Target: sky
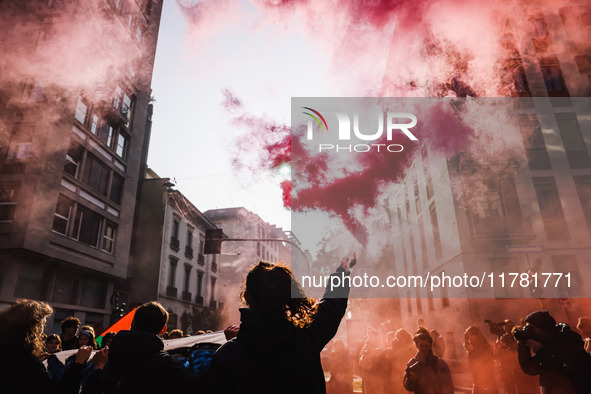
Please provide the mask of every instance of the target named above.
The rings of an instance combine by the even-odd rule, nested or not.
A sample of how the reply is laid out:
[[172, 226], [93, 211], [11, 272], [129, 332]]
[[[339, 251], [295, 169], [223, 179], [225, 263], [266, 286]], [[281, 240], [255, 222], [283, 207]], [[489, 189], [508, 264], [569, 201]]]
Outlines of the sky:
[[280, 181], [289, 175], [278, 171], [262, 170], [257, 173], [242, 170], [232, 163], [243, 150], [257, 149], [257, 145], [240, 139], [240, 134], [244, 132], [240, 125], [233, 124], [232, 118], [241, 115], [229, 112], [223, 105], [225, 92], [229, 91], [242, 102], [252, 116], [283, 124], [289, 124], [291, 97], [331, 95], [338, 92], [330, 78], [329, 59], [323, 53], [323, 49], [305, 35], [287, 25], [259, 25], [260, 14], [247, 2], [239, 4], [242, 23], [226, 27], [215, 35], [202, 38], [193, 34], [192, 28], [175, 1], [165, 0], [163, 9], [152, 84], [155, 101], [148, 165], [162, 177], [175, 178], [177, 188], [202, 212], [212, 209], [243, 206], [259, 215], [266, 221], [287, 230], [291, 228], [291, 213], [283, 205]]

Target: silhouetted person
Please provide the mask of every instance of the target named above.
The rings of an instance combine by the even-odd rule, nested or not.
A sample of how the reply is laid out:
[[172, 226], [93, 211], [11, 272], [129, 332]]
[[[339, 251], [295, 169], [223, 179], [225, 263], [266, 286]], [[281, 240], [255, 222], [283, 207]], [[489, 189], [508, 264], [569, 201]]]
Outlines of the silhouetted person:
[[92, 351], [91, 347], [84, 347], [79, 349], [75, 357], [75, 363], [66, 370], [59, 381], [50, 379], [47, 371], [40, 358], [44, 353], [43, 331], [46, 319], [54, 310], [46, 303], [32, 300], [21, 300], [0, 312], [0, 380], [3, 393], [9, 388], [13, 388], [11, 392], [22, 394], [58, 393], [63, 394], [78, 393], [82, 368]]
[[487, 394], [492, 393], [497, 394], [498, 392], [496, 381], [494, 359], [494, 352], [492, 347], [489, 343], [480, 329], [474, 326], [470, 326], [465, 332], [464, 337], [464, 347], [468, 353], [469, 365], [473, 375], [473, 383], [472, 394]]
[[576, 328], [581, 334], [583, 338], [584, 342], [584, 348], [586, 352], [591, 352], [591, 319], [587, 317], [580, 317], [577, 324]]
[[65, 318], [61, 323], [61, 332], [62, 350], [70, 350], [79, 348], [79, 344], [77, 334], [79, 328], [81, 323], [79, 319], [72, 316]]
[[97, 356], [94, 357], [95, 370], [83, 388], [82, 393], [123, 393], [127, 394], [136, 393], [180, 393], [192, 391], [202, 383], [202, 378], [189, 372], [184, 366], [176, 361], [167, 353], [163, 351], [164, 344], [158, 335], [165, 332], [168, 319], [168, 313], [158, 302], [152, 301], [138, 307], [134, 316], [130, 331], [123, 330], [118, 333], [113, 340], [110, 347], [102, 350], [98, 354], [108, 355], [108, 361], [105, 365], [106, 360], [97, 360]]
[[349, 351], [342, 340], [338, 339], [333, 341], [333, 351], [329, 354], [328, 359], [329, 369], [331, 377], [327, 385], [327, 394], [352, 394], [353, 390], [353, 362]]
[[[336, 333], [346, 309], [349, 290], [349, 267], [355, 264], [354, 254], [343, 259], [336, 273], [330, 277], [323, 299], [318, 303], [306, 296], [288, 266], [260, 261], [250, 269], [246, 277], [242, 299], [247, 308], [240, 308], [241, 324], [237, 336], [220, 347], [214, 356], [209, 371], [211, 393], [270, 393], [326, 393], [326, 385], [320, 358], [320, 352]], [[340, 283], [333, 282], [337, 277]]]
[[107, 332], [103, 337], [101, 344], [101, 349], [109, 346], [116, 335], [116, 332], [110, 331], [112, 332]]
[[518, 343], [518, 353], [519, 363], [523, 371], [529, 375], [539, 375], [539, 384], [546, 394], [560, 394], [567, 393], [571, 394], [588, 393], [591, 386], [591, 366], [589, 362], [589, 354], [584, 349], [584, 343], [580, 335], [570, 330], [569, 326], [563, 323], [557, 324], [553, 317], [546, 311], [538, 311], [532, 313], [525, 318], [525, 327], [513, 331]]
[[453, 394], [454, 388], [452, 377], [447, 363], [433, 354], [432, 349], [432, 345], [433, 341], [427, 330], [420, 327], [413, 339], [418, 352], [407, 364], [406, 371], [404, 377], [403, 383], [406, 390], [419, 394]]
[[381, 341], [379, 332], [374, 329], [368, 329], [368, 338], [362, 351], [359, 363], [362, 372], [364, 392], [368, 394], [379, 394], [385, 391], [388, 384], [391, 371], [386, 359], [386, 355], [387, 349], [380, 347]]
[[53, 354], [58, 352], [61, 351], [61, 341], [60, 337], [56, 334], [51, 334], [46, 337], [45, 342], [45, 351], [50, 354]]
[[390, 362], [391, 370], [390, 374], [392, 379], [392, 385], [389, 392], [396, 393], [406, 393], [407, 391], [404, 387], [402, 378], [405, 372], [405, 368], [410, 359], [416, 354], [416, 348], [411, 335], [405, 329], [401, 328], [396, 331], [394, 339], [391, 345], [391, 349]]

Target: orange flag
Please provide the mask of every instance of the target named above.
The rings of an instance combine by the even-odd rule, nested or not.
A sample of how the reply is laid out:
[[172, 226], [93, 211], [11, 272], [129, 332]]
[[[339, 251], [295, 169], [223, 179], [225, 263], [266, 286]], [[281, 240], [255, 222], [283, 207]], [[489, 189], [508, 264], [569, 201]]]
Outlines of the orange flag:
[[134, 308], [118, 321], [101, 334], [101, 336], [104, 336], [107, 332], [111, 332], [112, 331], [117, 333], [121, 330], [129, 330], [131, 326], [131, 324], [137, 308]]

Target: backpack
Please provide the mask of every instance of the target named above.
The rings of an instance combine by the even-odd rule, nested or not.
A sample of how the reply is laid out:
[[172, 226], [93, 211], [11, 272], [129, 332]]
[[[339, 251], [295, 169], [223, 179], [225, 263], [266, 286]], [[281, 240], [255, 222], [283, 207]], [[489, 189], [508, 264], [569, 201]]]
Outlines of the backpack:
[[202, 342], [194, 345], [188, 350], [185, 365], [191, 372], [196, 373], [204, 373], [209, 367], [211, 363], [213, 356], [217, 350], [221, 345], [216, 343]]

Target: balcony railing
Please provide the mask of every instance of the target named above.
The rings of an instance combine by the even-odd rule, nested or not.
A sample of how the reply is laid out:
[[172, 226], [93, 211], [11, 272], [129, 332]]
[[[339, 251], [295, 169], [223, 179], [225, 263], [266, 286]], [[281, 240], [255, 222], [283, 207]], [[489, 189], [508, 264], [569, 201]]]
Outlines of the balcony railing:
[[211, 266], [212, 273], [213, 272], [217, 272], [217, 265], [216, 261], [212, 261]]
[[205, 263], [205, 259], [203, 254], [199, 253], [198, 256], [197, 261], [199, 265], [204, 265]]
[[185, 248], [185, 256], [190, 259], [194, 258], [193, 257], [193, 249], [191, 247], [187, 246]]
[[166, 296], [175, 298], [177, 297], [177, 293], [178, 291], [176, 287], [171, 286], [167, 286], [166, 291]]
[[210, 300], [210, 308], [215, 309], [217, 308], [217, 301], [213, 300]]
[[183, 291], [182, 294], [182, 300], [185, 301], [190, 302], [192, 298], [192, 294], [191, 293], [187, 291]]
[[202, 305], [204, 304], [204, 300], [203, 296], [199, 295], [197, 295], [196, 298], [196, 302], [198, 305]]
[[170, 245], [171, 249], [176, 250], [174, 251], [179, 251], [180, 245], [180, 240], [173, 236], [171, 236]]

